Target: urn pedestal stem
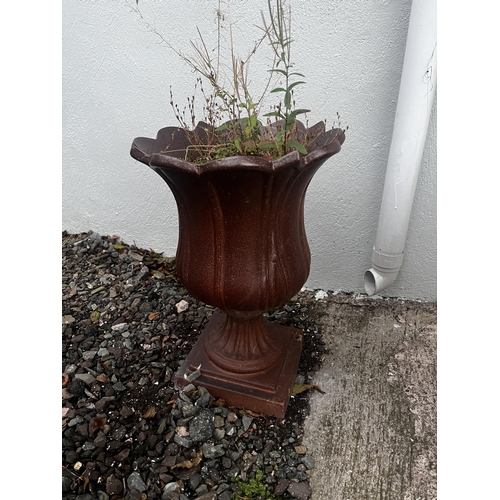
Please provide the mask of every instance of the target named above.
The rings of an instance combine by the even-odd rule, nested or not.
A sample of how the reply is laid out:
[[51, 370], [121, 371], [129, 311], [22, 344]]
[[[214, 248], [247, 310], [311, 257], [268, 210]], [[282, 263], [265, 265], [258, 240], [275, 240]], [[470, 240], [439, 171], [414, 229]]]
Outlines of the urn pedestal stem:
[[280, 339], [274, 338], [262, 315], [241, 318], [227, 315], [221, 326], [211, 331], [205, 342], [204, 348], [207, 356], [210, 361], [224, 371], [243, 374], [255, 374], [267, 371], [275, 365], [283, 354], [284, 347]]

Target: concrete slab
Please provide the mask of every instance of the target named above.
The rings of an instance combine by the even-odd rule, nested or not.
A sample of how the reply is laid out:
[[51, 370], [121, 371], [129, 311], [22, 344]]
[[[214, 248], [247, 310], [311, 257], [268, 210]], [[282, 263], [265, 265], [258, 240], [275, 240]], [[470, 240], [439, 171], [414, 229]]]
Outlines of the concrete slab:
[[357, 298], [351, 295], [334, 295], [330, 292], [327, 298], [317, 301], [313, 312], [321, 326], [328, 351], [324, 356], [321, 370], [316, 373], [313, 383], [319, 386], [326, 394], [315, 392], [311, 397], [311, 411], [305, 425], [304, 444], [315, 452], [316, 466], [311, 475], [312, 500], [436, 500], [436, 338], [437, 304], [388, 299]]

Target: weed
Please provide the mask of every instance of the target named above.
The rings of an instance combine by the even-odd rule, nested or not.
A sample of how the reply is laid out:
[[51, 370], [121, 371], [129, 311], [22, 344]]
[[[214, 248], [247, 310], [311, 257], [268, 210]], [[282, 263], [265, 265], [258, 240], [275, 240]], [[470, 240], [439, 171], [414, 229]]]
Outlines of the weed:
[[263, 483], [262, 480], [264, 475], [262, 471], [260, 470], [255, 473], [255, 478], [252, 478], [245, 482], [237, 478], [233, 478], [233, 481], [236, 482], [241, 493], [237, 492], [233, 493], [233, 500], [275, 500], [278, 498], [268, 490], [268, 486]]

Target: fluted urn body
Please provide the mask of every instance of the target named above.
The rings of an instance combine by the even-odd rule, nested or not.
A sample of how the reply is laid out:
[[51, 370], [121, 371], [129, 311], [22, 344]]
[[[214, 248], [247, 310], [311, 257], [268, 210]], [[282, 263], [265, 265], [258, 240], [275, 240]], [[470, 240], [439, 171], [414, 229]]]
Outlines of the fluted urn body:
[[295, 151], [273, 162], [260, 157], [242, 156], [226, 158], [199, 165], [185, 160], [188, 141], [186, 131], [176, 128], [166, 128], [159, 131], [156, 139], [137, 138], [132, 145], [131, 155], [151, 167], [167, 182], [176, 200], [179, 217], [179, 236], [175, 270], [186, 289], [196, 298], [223, 311], [214, 315], [176, 376], [180, 386], [201, 363], [201, 375], [194, 383], [206, 386], [214, 396], [224, 398], [227, 403], [278, 416], [284, 415], [298, 366], [302, 343], [302, 331], [272, 324], [264, 320], [263, 313], [280, 306], [299, 291], [307, 279], [310, 268], [310, 253], [304, 226], [304, 201], [308, 185], [318, 168], [331, 156], [340, 150], [344, 137], [342, 130], [334, 129], [326, 132], [320, 123], [311, 130], [316, 137], [306, 157]]

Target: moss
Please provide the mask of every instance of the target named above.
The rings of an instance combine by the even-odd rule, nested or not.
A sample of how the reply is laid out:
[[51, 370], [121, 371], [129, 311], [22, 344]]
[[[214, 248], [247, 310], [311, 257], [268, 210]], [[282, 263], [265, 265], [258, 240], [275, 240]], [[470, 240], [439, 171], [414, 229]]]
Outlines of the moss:
[[269, 491], [268, 486], [263, 483], [262, 481], [264, 474], [260, 470], [256, 472], [255, 478], [252, 478], [245, 482], [240, 479], [234, 478], [241, 493], [237, 492], [233, 493], [233, 500], [277, 500], [277, 497]]

